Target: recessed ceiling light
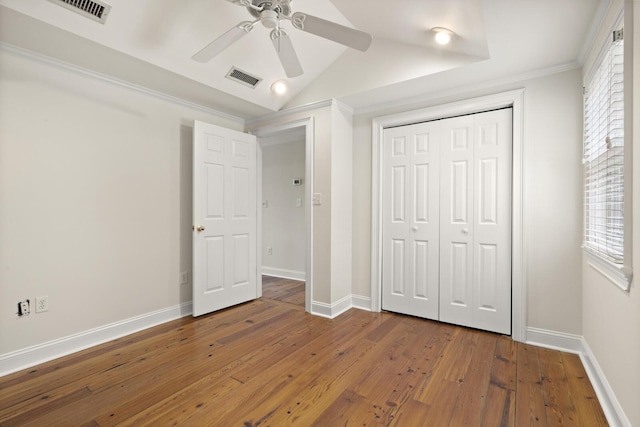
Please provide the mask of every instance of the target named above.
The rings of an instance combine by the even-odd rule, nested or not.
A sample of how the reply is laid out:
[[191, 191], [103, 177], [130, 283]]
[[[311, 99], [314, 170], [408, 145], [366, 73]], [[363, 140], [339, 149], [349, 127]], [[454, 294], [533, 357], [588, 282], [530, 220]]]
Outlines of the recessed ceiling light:
[[284, 95], [288, 90], [288, 85], [286, 81], [284, 80], [279, 80], [275, 82], [274, 82], [271, 87], [272, 92], [277, 95]]
[[453, 33], [452, 31], [445, 28], [440, 27], [436, 27], [431, 30], [435, 32], [435, 39], [437, 43], [441, 45], [445, 45], [449, 43], [452, 39]]

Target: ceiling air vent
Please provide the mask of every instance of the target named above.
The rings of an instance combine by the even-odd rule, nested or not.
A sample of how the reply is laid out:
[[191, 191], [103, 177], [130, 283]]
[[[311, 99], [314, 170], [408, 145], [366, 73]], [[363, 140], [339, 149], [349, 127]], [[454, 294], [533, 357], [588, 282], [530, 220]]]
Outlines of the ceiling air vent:
[[111, 6], [99, 0], [48, 0], [51, 2], [57, 4], [91, 19], [104, 24], [111, 8]]
[[263, 80], [260, 78], [245, 72], [233, 66], [226, 77], [239, 83], [252, 88], [254, 88]]

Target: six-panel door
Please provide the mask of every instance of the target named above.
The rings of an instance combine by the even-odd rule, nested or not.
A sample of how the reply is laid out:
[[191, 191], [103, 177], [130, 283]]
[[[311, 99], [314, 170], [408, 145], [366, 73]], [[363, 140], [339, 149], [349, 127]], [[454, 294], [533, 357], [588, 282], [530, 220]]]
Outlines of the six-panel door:
[[194, 224], [193, 247], [194, 266], [193, 281], [193, 314], [197, 316], [257, 298], [257, 204], [256, 169], [256, 140], [255, 136], [197, 121], [194, 125]]
[[385, 165], [383, 180], [383, 228], [385, 232], [383, 255], [383, 299], [384, 309], [432, 319], [438, 319], [438, 267], [439, 215], [437, 197], [439, 182], [439, 143], [440, 137], [438, 127], [431, 122], [406, 128], [385, 129], [384, 150]]

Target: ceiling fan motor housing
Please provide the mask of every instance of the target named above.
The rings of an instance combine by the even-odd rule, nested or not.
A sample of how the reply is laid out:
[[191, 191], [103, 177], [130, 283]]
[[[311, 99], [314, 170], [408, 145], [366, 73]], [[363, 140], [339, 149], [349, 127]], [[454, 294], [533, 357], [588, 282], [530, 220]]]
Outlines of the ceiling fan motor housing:
[[262, 23], [264, 27], [269, 28], [271, 29], [276, 27], [278, 22], [278, 14], [276, 11], [267, 9], [260, 13], [261, 24]]

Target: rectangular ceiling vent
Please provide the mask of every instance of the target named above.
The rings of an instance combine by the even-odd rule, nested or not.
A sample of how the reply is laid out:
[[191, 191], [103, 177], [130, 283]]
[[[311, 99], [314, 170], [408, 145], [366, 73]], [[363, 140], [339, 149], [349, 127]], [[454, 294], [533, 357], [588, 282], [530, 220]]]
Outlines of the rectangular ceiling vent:
[[256, 76], [250, 74], [235, 67], [232, 67], [228, 74], [227, 72], [226, 77], [232, 80], [249, 87], [254, 88], [263, 80]]
[[64, 7], [103, 24], [105, 23], [111, 8], [111, 6], [99, 0], [49, 0], [49, 1]]

